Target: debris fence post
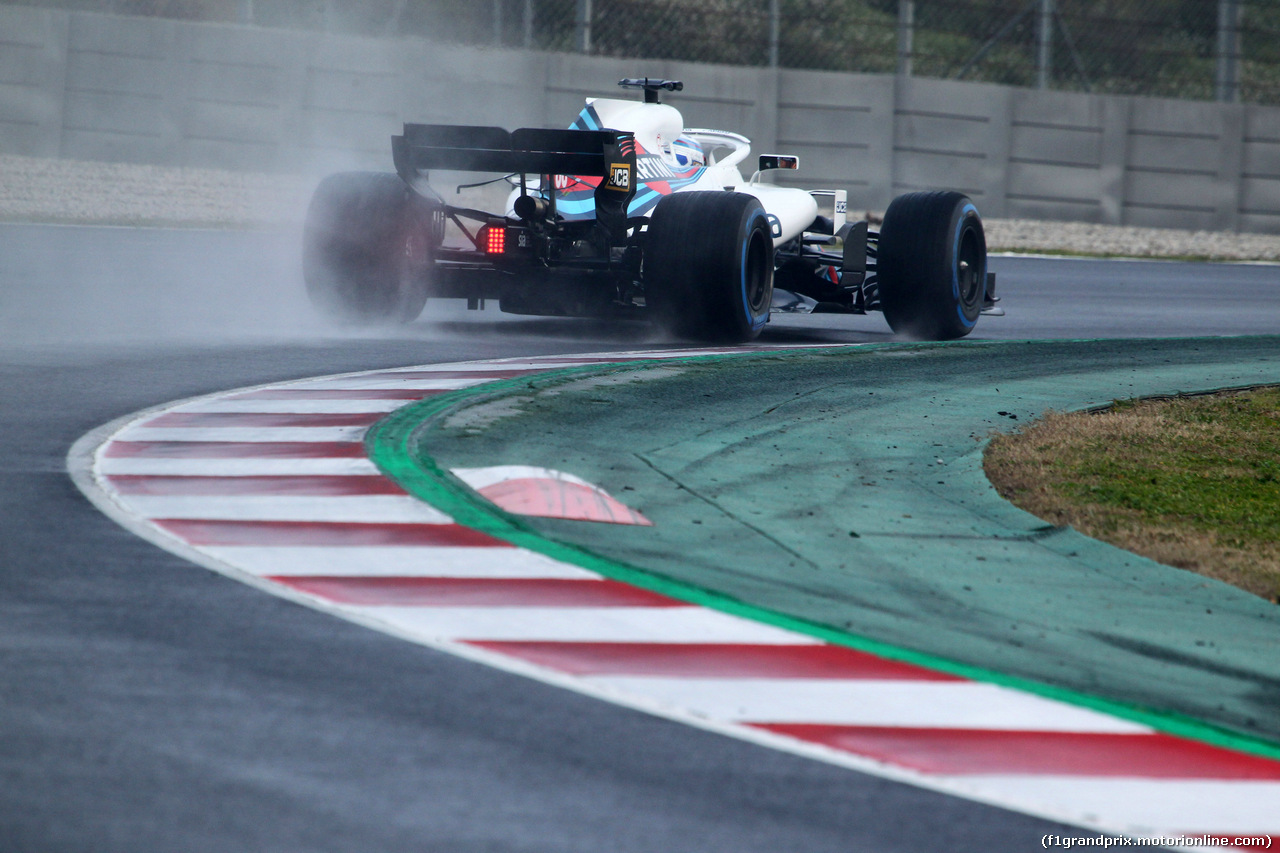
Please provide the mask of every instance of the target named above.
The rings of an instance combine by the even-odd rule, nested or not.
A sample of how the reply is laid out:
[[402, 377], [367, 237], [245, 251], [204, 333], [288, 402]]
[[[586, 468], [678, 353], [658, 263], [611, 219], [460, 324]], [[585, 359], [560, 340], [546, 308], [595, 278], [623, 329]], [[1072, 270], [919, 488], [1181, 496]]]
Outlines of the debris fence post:
[[769, 0], [768, 64], [771, 69], [779, 67], [780, 58], [779, 53], [781, 12], [780, 7], [780, 0]]
[[1215, 97], [1217, 101], [1231, 103], [1239, 100], [1239, 75], [1240, 41], [1239, 36], [1242, 14], [1242, 5], [1240, 0], [1218, 0], [1218, 17], [1215, 83]]
[[896, 73], [901, 76], [912, 76], [912, 64], [915, 0], [899, 0], [898, 9], [897, 36], [897, 56]]
[[1049, 88], [1051, 84], [1053, 59], [1052, 55], [1053, 43], [1053, 0], [1040, 0], [1038, 35], [1037, 68], [1037, 88], [1043, 90]]
[[577, 51], [583, 54], [591, 54], [591, 38], [592, 0], [577, 0], [575, 26]]

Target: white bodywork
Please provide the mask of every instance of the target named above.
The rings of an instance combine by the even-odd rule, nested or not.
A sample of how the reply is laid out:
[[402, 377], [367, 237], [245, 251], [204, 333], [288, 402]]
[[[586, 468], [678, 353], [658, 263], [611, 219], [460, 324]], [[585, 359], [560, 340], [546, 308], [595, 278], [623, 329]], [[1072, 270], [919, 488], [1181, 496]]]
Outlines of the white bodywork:
[[[810, 191], [761, 183], [760, 172], [754, 170], [750, 180], [744, 179], [739, 167], [750, 155], [750, 140], [736, 133], [707, 129], [685, 129], [681, 112], [668, 105], [620, 99], [596, 98], [586, 100], [587, 107], [593, 107], [603, 127], [632, 132], [644, 152], [664, 158], [673, 169], [680, 169], [672, 154], [672, 143], [681, 138], [693, 139], [702, 146], [706, 160], [705, 168], [692, 179], [674, 188], [673, 192], [714, 191], [731, 191], [749, 194], [759, 199], [773, 226], [773, 241], [776, 246], [798, 237], [810, 227], [820, 212], [832, 220], [837, 231], [845, 220], [845, 191]], [[508, 205], [509, 211], [518, 192], [512, 195]]]
[[675, 190], [681, 192], [716, 190], [747, 193], [759, 198], [766, 213], [777, 219], [773, 243], [779, 245], [800, 235], [811, 225], [819, 212], [817, 200], [806, 190], [759, 183], [759, 172], [754, 172], [752, 181], [744, 180], [738, 166], [750, 157], [750, 140], [736, 133], [707, 129], [685, 129], [681, 112], [668, 105], [645, 103], [633, 100], [598, 98], [586, 100], [594, 108], [605, 127], [633, 132], [638, 142], [647, 151], [670, 157], [671, 143], [681, 136], [691, 138], [702, 144], [706, 157], [706, 168], [695, 182]]

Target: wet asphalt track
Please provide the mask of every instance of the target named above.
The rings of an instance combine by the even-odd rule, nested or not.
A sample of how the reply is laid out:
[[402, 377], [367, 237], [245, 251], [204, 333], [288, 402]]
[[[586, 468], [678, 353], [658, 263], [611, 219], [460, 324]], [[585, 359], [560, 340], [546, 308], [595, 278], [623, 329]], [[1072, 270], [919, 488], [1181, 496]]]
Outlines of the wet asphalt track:
[[[759, 851], [1031, 850], [1045, 833], [1078, 834], [1040, 821], [772, 752], [598, 702], [415, 647], [282, 601], [189, 565], [127, 533], [91, 507], [64, 473], [65, 451], [85, 432], [115, 417], [178, 398], [251, 383], [379, 366], [656, 345], [647, 328], [430, 309], [423, 321], [382, 340], [340, 336], [305, 321], [290, 235], [4, 226], [0, 228], [0, 606], [0, 851], [120, 850]], [[977, 336], [1007, 338], [1273, 333], [1280, 329], [1280, 267], [997, 259], [1009, 318], [982, 320]], [[839, 342], [889, 339], [881, 318], [790, 317], [767, 332], [770, 341]]]

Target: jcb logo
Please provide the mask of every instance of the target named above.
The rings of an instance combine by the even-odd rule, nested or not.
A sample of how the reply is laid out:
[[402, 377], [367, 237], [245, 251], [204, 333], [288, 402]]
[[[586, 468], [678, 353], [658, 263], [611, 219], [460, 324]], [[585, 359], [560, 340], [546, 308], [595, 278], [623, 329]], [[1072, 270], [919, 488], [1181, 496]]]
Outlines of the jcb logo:
[[631, 170], [629, 165], [624, 163], [614, 163], [611, 166], [607, 184], [609, 188], [624, 191], [629, 191], [631, 187]]

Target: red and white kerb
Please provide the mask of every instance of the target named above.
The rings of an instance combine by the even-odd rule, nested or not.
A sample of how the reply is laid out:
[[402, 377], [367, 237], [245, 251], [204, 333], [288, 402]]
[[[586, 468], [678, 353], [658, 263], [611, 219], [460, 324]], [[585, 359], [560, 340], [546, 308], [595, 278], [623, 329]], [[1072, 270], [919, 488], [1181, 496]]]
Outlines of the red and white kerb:
[[[73, 474], [92, 500], [131, 529], [204, 566], [376, 629], [601, 698], [776, 748], [1000, 806], [1110, 832], [1136, 836], [1280, 836], [1280, 762], [1172, 736], [1109, 714], [860, 652], [801, 634], [639, 589], [473, 531], [404, 492], [365, 457], [362, 439], [367, 428], [387, 413], [414, 400], [480, 383], [573, 365], [676, 357], [708, 351], [667, 351], [624, 355], [580, 356], [419, 367], [313, 379], [215, 395], [137, 417], [104, 437], [87, 437], [72, 455]], [[652, 524], [639, 512], [575, 475], [495, 459], [492, 466], [451, 472], [508, 513], [577, 519], [587, 523]], [[502, 251], [504, 229], [489, 228], [485, 251]]]

